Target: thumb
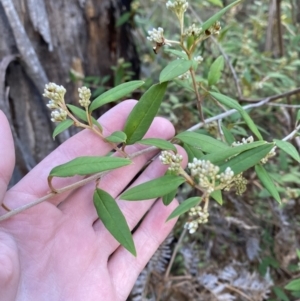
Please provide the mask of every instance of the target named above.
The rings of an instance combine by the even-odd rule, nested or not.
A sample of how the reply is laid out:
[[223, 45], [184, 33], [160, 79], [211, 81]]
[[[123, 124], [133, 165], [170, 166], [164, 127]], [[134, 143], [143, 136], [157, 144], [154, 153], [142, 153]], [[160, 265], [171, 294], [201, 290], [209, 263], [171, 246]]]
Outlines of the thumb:
[[15, 153], [13, 139], [8, 121], [2, 110], [0, 110], [0, 204], [1, 204], [5, 194], [9, 182], [12, 175], [13, 170], [15, 163]]

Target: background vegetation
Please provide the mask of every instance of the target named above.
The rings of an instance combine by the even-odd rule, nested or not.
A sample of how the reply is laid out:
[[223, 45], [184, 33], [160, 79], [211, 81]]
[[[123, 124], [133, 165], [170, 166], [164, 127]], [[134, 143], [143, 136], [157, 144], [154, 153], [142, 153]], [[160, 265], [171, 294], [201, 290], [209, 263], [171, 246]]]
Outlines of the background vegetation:
[[[253, 172], [249, 171], [245, 176], [248, 180], [247, 190], [241, 197], [227, 192], [222, 208], [217, 204], [211, 204], [209, 224], [205, 224], [193, 235], [187, 234], [183, 228], [186, 218], [180, 219], [173, 233], [156, 254], [140, 276], [129, 300], [296, 300], [300, 298], [300, 283], [296, 281], [292, 291], [288, 285], [292, 280], [300, 278], [299, 258], [300, 240], [300, 176], [299, 165], [291, 160], [287, 155], [279, 151], [266, 167], [275, 181], [283, 201], [280, 205], [261, 187]], [[297, 1], [289, 0], [252, 1], [248, 0], [230, 10], [221, 21], [222, 30], [218, 37], [213, 37], [203, 43], [198, 51], [203, 58], [198, 79], [204, 83], [212, 63], [220, 54], [225, 58], [225, 68], [217, 88], [224, 94], [238, 100], [241, 105], [258, 105], [250, 110], [250, 114], [260, 128], [266, 140], [281, 139], [293, 130], [299, 108], [300, 78], [299, 74], [300, 66], [300, 5]], [[145, 79], [149, 85], [158, 81], [159, 72], [174, 56], [163, 49], [156, 54], [152, 51], [150, 42], [146, 40], [147, 30], [163, 26], [165, 38], [172, 39], [178, 37], [178, 22], [166, 7], [164, 1], [134, 1], [131, 6], [131, 12], [121, 17], [120, 22], [130, 22], [134, 28], [134, 34], [141, 63], [141, 79]], [[161, 112], [174, 123], [178, 131], [189, 128], [199, 121], [194, 94], [185, 89], [186, 85], [185, 81], [175, 80], [169, 86]], [[223, 4], [228, 5], [233, 1], [203, 0], [190, 1], [186, 17], [188, 24], [198, 24], [206, 20], [220, 9]], [[238, 138], [248, 137], [247, 130], [235, 114], [226, 119], [226, 127]], [[213, 103], [205, 102], [205, 118], [212, 117], [224, 110]], [[183, 187], [177, 199], [182, 200], [196, 194], [187, 187]], [[208, 132], [212, 135], [217, 135], [217, 123], [208, 123], [201, 131]], [[300, 140], [297, 138], [292, 141], [299, 151]]]

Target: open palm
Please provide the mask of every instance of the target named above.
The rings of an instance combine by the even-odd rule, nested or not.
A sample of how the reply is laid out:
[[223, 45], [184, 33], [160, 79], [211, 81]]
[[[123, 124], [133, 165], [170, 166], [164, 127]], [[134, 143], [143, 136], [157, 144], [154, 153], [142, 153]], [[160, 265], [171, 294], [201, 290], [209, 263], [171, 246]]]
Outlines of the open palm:
[[[126, 299], [138, 275], [159, 245], [169, 233], [175, 221], [164, 222], [176, 205], [175, 201], [167, 207], [154, 200], [139, 202], [118, 202], [132, 230], [139, 222], [148, 210], [149, 212], [135, 231], [133, 235], [138, 257], [132, 255], [113, 238], [98, 219], [92, 200], [95, 183], [91, 183], [74, 191], [61, 194], [50, 200], [40, 204], [0, 223], [0, 300], [37, 301], [97, 300], [114, 301]], [[106, 155], [110, 150], [110, 146], [96, 138], [92, 132], [84, 131], [68, 140], [46, 158], [15, 186], [8, 191], [6, 189], [15, 163], [13, 142], [7, 120], [0, 110], [0, 202], [13, 209], [33, 201], [48, 193], [47, 176], [53, 167], [66, 162], [78, 156]], [[134, 159], [134, 164], [112, 171], [101, 180], [100, 187], [110, 193], [113, 197], [117, 197], [137, 174], [154, 153], [148, 153]], [[106, 134], [122, 129], [126, 118], [136, 102], [132, 100], [123, 102], [102, 116], [101, 123]], [[156, 118], [147, 134], [148, 137], [159, 137], [168, 139], [173, 136], [174, 130], [171, 124], [163, 118]], [[161, 176], [165, 171], [165, 167], [157, 161], [153, 161], [139, 176], [133, 185]], [[75, 177], [71, 179], [54, 179], [54, 187], [61, 187], [76, 181]], [[133, 152], [137, 150], [137, 146], [132, 146], [128, 151]], [[0, 209], [0, 214], [5, 214], [4, 209]]]

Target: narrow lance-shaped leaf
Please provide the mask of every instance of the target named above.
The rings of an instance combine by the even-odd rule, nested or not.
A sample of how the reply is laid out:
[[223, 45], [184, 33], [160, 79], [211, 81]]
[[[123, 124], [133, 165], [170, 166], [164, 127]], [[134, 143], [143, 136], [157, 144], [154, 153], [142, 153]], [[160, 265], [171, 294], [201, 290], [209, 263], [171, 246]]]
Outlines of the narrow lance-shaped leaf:
[[91, 156], [89, 157], [85, 156], [83, 157], [79, 157], [72, 160], [64, 164], [57, 166], [51, 170], [49, 176], [52, 177], [70, 177], [76, 175], [86, 175], [105, 171], [114, 169], [125, 166], [131, 164], [131, 160], [123, 158], [115, 157], [99, 157]]
[[221, 10], [206, 21], [202, 24], [202, 30], [204, 31], [208, 29], [210, 27], [217, 21], [230, 9], [234, 6], [241, 2], [241, 0], [239, 0], [232, 3], [226, 7]]
[[211, 163], [215, 164], [219, 164], [229, 158], [245, 151], [258, 147], [262, 145], [267, 144], [265, 141], [254, 141], [256, 142], [241, 145], [233, 147], [228, 148], [228, 149], [209, 154], [202, 157], [201, 159], [205, 160], [209, 160]]
[[188, 161], [191, 162], [192, 162], [194, 158], [200, 159], [198, 158], [200, 158], [204, 155], [202, 151], [198, 148], [193, 146], [191, 146], [188, 144], [184, 143], [183, 146], [183, 147], [187, 153], [188, 155]]
[[215, 85], [219, 80], [221, 76], [221, 72], [223, 71], [224, 67], [224, 60], [223, 56], [219, 56], [212, 64], [210, 67], [210, 69], [208, 75], [208, 82], [209, 86]]
[[192, 66], [192, 62], [191, 60], [177, 59], [168, 64], [161, 72], [159, 78], [160, 83], [171, 80], [183, 74], [188, 71], [191, 67]]
[[153, 85], [144, 93], [139, 101], [135, 106], [129, 115], [127, 119], [123, 131], [127, 134], [127, 139], [126, 144], [133, 144], [137, 141], [141, 140], [149, 128], [158, 111], [165, 93], [167, 86], [167, 82], [164, 83]]
[[274, 139], [274, 141], [278, 147], [289, 155], [295, 160], [298, 162], [300, 162], [300, 157], [298, 152], [296, 148], [290, 143], [289, 142], [280, 140]]
[[95, 191], [93, 199], [96, 210], [100, 220], [101, 220], [106, 228], [117, 241], [125, 248], [136, 257], [136, 251], [132, 235], [125, 218], [122, 212], [118, 206], [116, 202], [112, 196], [106, 192], [98, 188]]
[[113, 132], [110, 136], [106, 137], [105, 136], [105, 140], [110, 141], [108, 142], [118, 143], [122, 143], [126, 141], [127, 137], [125, 133], [121, 131], [115, 131], [117, 132]]
[[[169, 193], [165, 195], [162, 196], [162, 200], [164, 205], [167, 206], [172, 202], [176, 195], [178, 188], [177, 190], [177, 186], [176, 189], [175, 189]], [[175, 173], [169, 170], [167, 170], [165, 174], [166, 175], [175, 175]]]
[[[69, 104], [67, 104], [67, 106], [72, 113], [77, 117], [82, 120], [88, 123], [87, 114], [86, 116], [86, 111], [73, 105]], [[102, 128], [98, 121], [92, 116], [91, 117], [92, 123], [97, 126], [100, 130], [102, 133]]]
[[201, 198], [199, 197], [194, 197], [190, 198], [181, 203], [170, 215], [167, 219], [167, 221], [171, 219], [181, 215], [188, 211], [192, 208], [199, 204], [201, 202]]
[[102, 106], [107, 103], [115, 101], [129, 94], [144, 84], [144, 81], [136, 80], [138, 81], [132, 81], [124, 83], [121, 84], [105, 92], [96, 98], [91, 104], [89, 108], [90, 112]]
[[244, 120], [248, 126], [249, 128], [253, 133], [259, 140], [263, 140], [263, 139], [257, 127], [246, 111], [242, 108], [237, 101], [225, 95], [214, 92], [209, 92], [215, 99], [224, 105], [230, 108], [237, 110], [241, 115]]
[[277, 202], [281, 204], [281, 201], [280, 196], [276, 188], [272, 179], [265, 169], [261, 164], [257, 164], [256, 166], [255, 164], [255, 170], [258, 177], [262, 183], [263, 185], [271, 195], [272, 196], [274, 197]]
[[166, 48], [164, 48], [164, 52], [170, 53], [173, 54], [178, 57], [183, 59], [188, 60], [188, 57], [186, 53], [179, 50], [172, 49]]
[[167, 206], [173, 201], [176, 195], [178, 189], [176, 187], [176, 189], [169, 193], [163, 196], [162, 195], [162, 200], [164, 205]]
[[232, 144], [235, 140], [235, 138], [233, 134], [231, 132], [226, 126], [222, 125], [222, 130], [226, 141], [229, 145], [233, 145]]
[[186, 144], [199, 148], [203, 151], [209, 153], [217, 152], [218, 151], [225, 150], [229, 148], [229, 146], [218, 140], [209, 136], [193, 132], [188, 131], [180, 133], [176, 136], [175, 137], [180, 140]]
[[287, 290], [295, 291], [299, 291], [300, 289], [300, 278], [298, 279], [293, 280], [287, 284], [284, 288]]
[[222, 193], [221, 190], [216, 190], [214, 191], [209, 195], [220, 205], [223, 205]]
[[67, 129], [71, 126], [73, 125], [73, 121], [71, 119], [67, 119], [59, 123], [56, 127], [53, 132], [53, 136], [52, 134], [53, 139], [59, 134], [66, 130]]
[[170, 142], [162, 139], [156, 138], [148, 138], [136, 142], [136, 144], [151, 145], [163, 150], [171, 150], [177, 153], [177, 150], [175, 146]]
[[220, 172], [222, 172], [228, 167], [230, 167], [233, 171], [235, 175], [236, 175], [254, 166], [260, 162], [260, 160], [264, 158], [270, 151], [274, 146], [272, 145], [274, 144], [267, 144], [254, 148], [256, 149], [252, 149], [245, 151], [229, 160], [220, 166]]
[[157, 198], [165, 195], [173, 191], [178, 188], [178, 186], [185, 182], [185, 180], [183, 177], [172, 175], [166, 175], [155, 179], [141, 184], [129, 189], [123, 193], [120, 197], [120, 199], [131, 201], [135, 201], [146, 200]]

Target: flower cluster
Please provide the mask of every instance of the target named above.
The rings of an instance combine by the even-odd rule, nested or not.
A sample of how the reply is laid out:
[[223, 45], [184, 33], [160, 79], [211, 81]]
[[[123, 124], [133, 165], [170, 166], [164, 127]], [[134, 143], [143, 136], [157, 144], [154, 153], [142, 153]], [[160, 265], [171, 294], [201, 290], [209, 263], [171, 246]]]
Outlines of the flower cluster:
[[238, 195], [242, 195], [246, 190], [248, 181], [247, 179], [243, 177], [242, 173], [240, 173], [232, 178], [230, 182], [227, 183], [225, 188], [224, 189], [225, 191], [229, 191], [231, 188], [235, 188], [237, 196]]
[[238, 146], [245, 144], [248, 144], [253, 142], [254, 141], [253, 136], [251, 136], [247, 138], [242, 138], [242, 139], [241, 143], [240, 141], [233, 142], [232, 145], [233, 147]]
[[202, 28], [201, 27], [197, 27], [195, 26], [197, 25], [193, 24], [187, 28], [184, 33], [184, 36], [199, 36], [202, 31]]
[[166, 6], [169, 9], [175, 12], [176, 15], [181, 15], [187, 10], [188, 6], [188, 2], [185, 0], [180, 0], [170, 1], [171, 0], [167, 1]]
[[[55, 105], [57, 109], [63, 102], [64, 104], [64, 96], [66, 92], [66, 89], [62, 86], [60, 86], [54, 83], [50, 82], [50, 83], [45, 85], [43, 96], [49, 98], [50, 100], [49, 102], [50, 106], [47, 106], [52, 109], [53, 109]], [[50, 103], [51, 101], [51, 105]]]
[[157, 43], [157, 44], [164, 45], [164, 41], [165, 41], [163, 33], [164, 33], [164, 29], [160, 27], [158, 27], [158, 29], [153, 28], [153, 29], [148, 31], [149, 36], [146, 38], [150, 41], [153, 41]]
[[270, 158], [274, 157], [276, 154], [276, 147], [272, 148], [270, 152], [262, 159], [261, 160], [260, 162], [263, 164], [266, 164]]
[[90, 102], [91, 93], [90, 89], [86, 87], [81, 87], [83, 88], [78, 88], [79, 96], [79, 102], [81, 106], [87, 108], [89, 106]]
[[215, 180], [217, 175], [219, 171], [219, 167], [214, 165], [209, 161], [203, 160], [199, 160], [196, 158], [194, 158], [192, 163], [188, 163], [188, 167], [191, 171], [191, 175], [198, 180], [198, 184], [203, 188], [209, 193], [213, 193], [215, 186]]
[[159, 157], [160, 161], [164, 164], [169, 166], [168, 170], [170, 171], [178, 174], [180, 170], [181, 166], [181, 163], [183, 159], [182, 155], [178, 154], [173, 154], [167, 151], [162, 151], [160, 156]]
[[66, 89], [62, 86], [50, 82], [50, 83], [45, 85], [43, 96], [46, 97], [50, 99], [47, 105], [49, 109], [53, 110], [51, 114], [51, 121], [54, 122], [60, 122], [66, 119], [67, 117], [67, 112], [65, 108], [65, 103], [64, 96], [66, 92]]
[[66, 120], [67, 116], [67, 111], [63, 109], [59, 108], [61, 109], [57, 109], [51, 112], [51, 121], [54, 122], [60, 122]]
[[[203, 160], [199, 160], [195, 157], [192, 163], [188, 163], [188, 167], [191, 172], [191, 176], [197, 181], [199, 186], [204, 189], [210, 194], [214, 191], [216, 186], [222, 185], [222, 189], [223, 188], [229, 185], [234, 179], [234, 173], [229, 166], [225, 171], [219, 174], [219, 167], [213, 164], [209, 161]], [[215, 182], [219, 180], [219, 184]]]
[[208, 213], [207, 209], [202, 209], [202, 208], [199, 204], [198, 206], [191, 208], [189, 212], [189, 215], [191, 219], [190, 221], [186, 222], [185, 226], [184, 226], [189, 232], [191, 234], [195, 233], [199, 225], [199, 224], [203, 224], [208, 222], [209, 213]]
[[195, 61], [199, 64], [203, 61], [203, 57], [199, 55], [199, 56], [194, 57], [194, 61]]
[[220, 22], [218, 21], [216, 22], [210, 27], [206, 30], [205, 29], [205, 33], [207, 36], [214, 35], [219, 35], [221, 28]]
[[220, 181], [222, 184], [229, 185], [232, 181], [234, 176], [234, 172], [232, 171], [230, 167], [227, 167], [224, 172], [219, 175], [217, 175], [217, 179], [218, 177]]
[[190, 71], [188, 71], [178, 76], [178, 79], [183, 80], [189, 79], [190, 77]]

